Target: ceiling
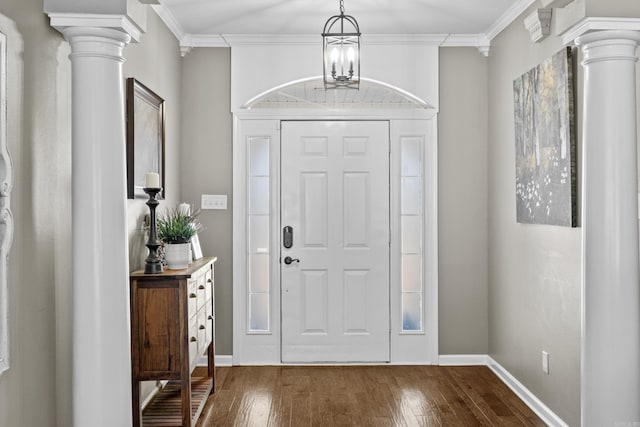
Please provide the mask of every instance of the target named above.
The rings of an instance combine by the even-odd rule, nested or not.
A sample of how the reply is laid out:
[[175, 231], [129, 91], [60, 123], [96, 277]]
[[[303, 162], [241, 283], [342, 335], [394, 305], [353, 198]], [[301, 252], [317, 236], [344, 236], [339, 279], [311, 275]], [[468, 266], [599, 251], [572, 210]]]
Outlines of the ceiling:
[[[164, 19], [172, 22], [175, 31], [183, 35], [204, 36], [244, 34], [320, 34], [325, 21], [331, 16], [339, 13], [339, 0], [159, 0], [160, 6], [154, 6]], [[345, 13], [356, 18], [363, 34], [425, 34], [486, 35], [491, 33], [505, 21], [512, 15], [516, 16], [535, 0], [344, 0]]]

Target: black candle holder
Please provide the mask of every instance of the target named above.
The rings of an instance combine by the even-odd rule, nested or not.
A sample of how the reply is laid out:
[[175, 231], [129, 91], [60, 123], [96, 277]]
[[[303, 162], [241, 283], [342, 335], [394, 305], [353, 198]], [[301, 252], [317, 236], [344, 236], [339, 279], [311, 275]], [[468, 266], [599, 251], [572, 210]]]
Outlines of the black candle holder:
[[145, 267], [144, 274], [155, 274], [162, 273], [163, 271], [162, 261], [158, 253], [158, 249], [161, 245], [157, 237], [156, 220], [156, 214], [155, 212], [159, 202], [157, 198], [158, 193], [163, 189], [160, 188], [143, 188], [143, 191], [149, 195], [149, 200], [145, 203], [149, 206], [150, 212], [150, 223], [149, 238], [146, 245], [149, 250], [149, 254], [145, 261]]

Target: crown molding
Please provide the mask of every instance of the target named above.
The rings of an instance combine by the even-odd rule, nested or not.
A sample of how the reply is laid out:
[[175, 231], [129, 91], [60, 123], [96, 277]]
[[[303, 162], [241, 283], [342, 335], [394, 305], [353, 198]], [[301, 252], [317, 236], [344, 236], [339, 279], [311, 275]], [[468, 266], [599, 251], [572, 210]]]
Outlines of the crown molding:
[[[185, 54], [193, 47], [226, 47], [254, 45], [317, 45], [320, 41], [319, 35], [299, 34], [284, 34], [280, 35], [262, 34], [233, 34], [211, 35], [185, 34], [180, 40], [181, 51]], [[410, 34], [406, 35], [400, 34], [369, 34], [362, 36], [363, 44], [370, 45], [417, 45], [451, 47], [477, 47], [486, 57], [490, 46], [490, 41], [485, 34], [430, 34], [416, 35]]]
[[363, 34], [362, 36], [363, 44], [372, 45], [432, 45], [439, 46], [447, 39], [448, 35], [446, 34]]
[[537, 0], [518, 0], [485, 32], [486, 37], [490, 40], [494, 38], [512, 23]]
[[321, 38], [320, 34], [238, 34], [222, 34], [221, 37], [226, 41], [228, 46], [253, 45], [271, 45], [275, 44], [286, 45], [316, 45], [321, 42]]
[[50, 25], [60, 32], [70, 27], [85, 27], [108, 28], [121, 31], [129, 35], [134, 42], [139, 42], [143, 32], [140, 27], [135, 24], [128, 16], [124, 15], [92, 14], [74, 13], [49, 13]]
[[[496, 22], [483, 33], [473, 34], [429, 34], [413, 35], [391, 34], [363, 34], [363, 41], [370, 45], [381, 44], [389, 45], [400, 44], [436, 45], [449, 47], [458, 46], [468, 46], [477, 47], [483, 55], [488, 56], [490, 42], [533, 4], [537, 0], [517, 0]], [[182, 51], [186, 52], [191, 47], [226, 47], [244, 45], [285, 44], [294, 45], [312, 45], [317, 43], [319, 35], [300, 34], [269, 35], [247, 34], [187, 34], [168, 9], [163, 4], [153, 4], [152, 7], [179, 41]]]
[[154, 11], [161, 19], [181, 44], [183, 40], [187, 35], [182, 27], [172, 14], [164, 5], [160, 4], [152, 4], [151, 7]]
[[489, 56], [490, 40], [485, 34], [450, 34], [441, 44], [442, 47], [473, 47], [478, 48], [479, 52], [484, 56]]
[[[317, 45], [321, 40], [319, 35], [299, 34], [284, 34], [280, 35], [264, 34], [236, 34], [206, 35], [186, 34], [181, 40], [180, 44], [184, 47], [225, 47], [245, 45]], [[362, 36], [363, 44], [372, 45], [419, 45], [450, 46], [472, 46], [477, 47], [487, 45], [489, 42], [484, 34], [464, 35], [430, 34], [417, 35], [409, 34], [368, 34]]]
[[572, 45], [577, 38], [589, 32], [596, 31], [605, 31], [609, 30], [620, 31], [640, 31], [640, 18], [611, 18], [587, 17], [582, 20], [563, 34], [562, 35], [564, 45]]
[[222, 35], [208, 35], [188, 34], [180, 40], [180, 45], [182, 49], [187, 47], [191, 48], [196, 47], [229, 47], [229, 44]]

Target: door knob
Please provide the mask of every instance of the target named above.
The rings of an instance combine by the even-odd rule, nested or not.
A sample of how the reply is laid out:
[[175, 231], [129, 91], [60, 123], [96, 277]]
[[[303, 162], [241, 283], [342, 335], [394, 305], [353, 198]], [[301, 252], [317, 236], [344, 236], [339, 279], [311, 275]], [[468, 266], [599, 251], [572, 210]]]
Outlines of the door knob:
[[292, 258], [289, 256], [288, 256], [284, 258], [284, 263], [287, 265], [289, 265], [293, 263], [294, 262], [298, 262], [301, 260]]

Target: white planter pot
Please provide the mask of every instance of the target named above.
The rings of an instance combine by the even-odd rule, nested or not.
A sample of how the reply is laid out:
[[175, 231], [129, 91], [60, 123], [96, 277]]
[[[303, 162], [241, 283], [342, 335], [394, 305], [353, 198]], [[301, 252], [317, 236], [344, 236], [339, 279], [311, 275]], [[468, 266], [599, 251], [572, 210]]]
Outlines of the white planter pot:
[[182, 269], [186, 268], [191, 261], [191, 252], [190, 243], [183, 243], [181, 244], [165, 244], [165, 260], [167, 264], [167, 268], [173, 270]]

